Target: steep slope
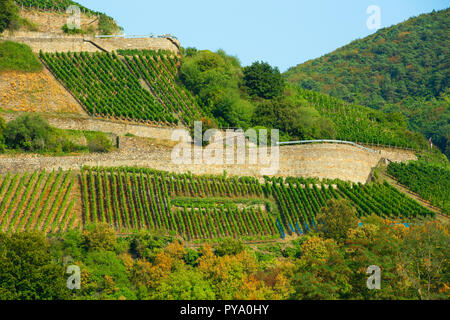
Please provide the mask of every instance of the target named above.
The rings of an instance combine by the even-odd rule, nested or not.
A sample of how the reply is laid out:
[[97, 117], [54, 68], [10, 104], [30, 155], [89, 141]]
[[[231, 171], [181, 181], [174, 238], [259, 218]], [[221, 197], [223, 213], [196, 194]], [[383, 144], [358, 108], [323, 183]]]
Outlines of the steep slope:
[[[104, 34], [108, 35], [121, 33], [121, 29], [113, 19], [104, 13], [95, 11], [85, 7], [78, 3], [70, 0], [14, 0], [16, 7], [13, 11], [11, 21], [8, 21], [7, 31], [17, 34], [18, 31], [27, 33], [32, 32], [40, 32], [56, 34]], [[79, 8], [80, 17], [80, 29], [70, 30], [66, 25], [77, 12], [73, 11], [66, 12], [70, 6], [75, 6]]]
[[[448, 44], [450, 39], [449, 21], [450, 9], [418, 16], [400, 24], [380, 30], [371, 36], [356, 41], [320, 58], [306, 62], [287, 71], [285, 75], [290, 82], [298, 84], [307, 89], [323, 92], [350, 102], [388, 111], [396, 110], [404, 113], [411, 120], [411, 127], [430, 137], [445, 151], [448, 144], [448, 120], [437, 124], [437, 119], [448, 119], [450, 112], [446, 93], [448, 89], [450, 73], [449, 50]], [[417, 109], [418, 98], [421, 105], [428, 104], [426, 113]], [[418, 116], [424, 120], [417, 121]], [[433, 112], [433, 116], [426, 115]]]

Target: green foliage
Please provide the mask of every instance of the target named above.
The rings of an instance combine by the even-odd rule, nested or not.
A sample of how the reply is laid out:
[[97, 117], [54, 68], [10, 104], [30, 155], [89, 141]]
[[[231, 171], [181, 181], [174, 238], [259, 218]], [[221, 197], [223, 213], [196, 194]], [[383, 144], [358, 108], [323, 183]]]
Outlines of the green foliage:
[[5, 140], [8, 147], [14, 149], [21, 149], [27, 151], [37, 151], [49, 149], [52, 143], [53, 130], [43, 117], [39, 115], [25, 114], [9, 122], [4, 131]]
[[93, 251], [98, 250], [105, 250], [109, 251], [114, 250], [116, 243], [115, 231], [106, 224], [98, 224], [100, 225], [91, 226], [87, 228], [83, 231], [83, 243], [87, 250]]
[[110, 139], [109, 139], [103, 134], [98, 134], [93, 137], [89, 139], [88, 144], [89, 151], [92, 153], [104, 153], [109, 152], [113, 149], [113, 145]]
[[441, 166], [420, 161], [416, 162], [402, 163], [390, 163], [387, 169], [388, 173], [398, 179], [400, 183], [406, 186], [412, 191], [418, 193], [423, 198], [430, 201], [434, 205], [439, 207], [447, 213], [450, 213], [450, 167], [447, 161], [447, 166]]
[[71, 0], [14, 0], [19, 6], [23, 6], [26, 8], [38, 8], [42, 10], [55, 11], [65, 11], [69, 6], [74, 5], [78, 6], [81, 10], [81, 12], [90, 15], [101, 15], [102, 13], [95, 11], [89, 9], [83, 6], [78, 3]]
[[15, 5], [13, 0], [0, 0], [0, 33], [7, 29], [14, 23], [19, 19], [18, 16], [18, 10], [16, 6]]
[[323, 233], [326, 238], [331, 238], [339, 242], [345, 240], [347, 237], [347, 233], [349, 229], [357, 227], [358, 222], [356, 218], [355, 210], [351, 206], [349, 202], [345, 200], [335, 200], [333, 199], [328, 201], [326, 207], [322, 207], [319, 213], [316, 218], [319, 222], [318, 229]]
[[62, 31], [67, 34], [71, 35], [80, 34], [84, 34], [85, 32], [81, 29], [73, 28], [69, 28], [67, 24], [64, 24], [62, 28]]
[[4, 131], [6, 127], [6, 123], [4, 119], [1, 116], [0, 118], [0, 153], [1, 153], [7, 150], [6, 149], [4, 134]]
[[271, 99], [276, 98], [282, 95], [284, 90], [284, 79], [279, 71], [277, 67], [271, 67], [268, 63], [262, 62], [255, 62], [250, 66], [243, 68], [244, 77], [243, 78], [243, 83], [246, 87], [250, 96], [255, 96], [266, 99]]
[[0, 41], [0, 73], [3, 71], [12, 71], [35, 72], [42, 70], [42, 65], [39, 60], [34, 54], [29, 46], [9, 41]]
[[[321, 134], [315, 133], [314, 138], [330, 139], [335, 137], [340, 140], [352, 141], [362, 143], [420, 149], [427, 149], [427, 142], [421, 134], [412, 132], [407, 129], [404, 119], [401, 114], [396, 112], [386, 113], [362, 106], [347, 103], [342, 100], [312, 91], [291, 86], [288, 91], [289, 100], [296, 104], [311, 108], [314, 107], [325, 121], [321, 120], [318, 127], [323, 128]], [[335, 125], [330, 127], [329, 121]]]
[[343, 99], [349, 102], [387, 111], [399, 111], [407, 117], [410, 127], [433, 139], [444, 153], [448, 147], [448, 120], [450, 112], [448, 98], [441, 97], [448, 89], [449, 70], [447, 58], [450, 54], [448, 45], [450, 32], [448, 23], [450, 8], [441, 11], [420, 15], [397, 25], [379, 30], [378, 32], [363, 39], [357, 40], [331, 53], [288, 70], [285, 75], [290, 82], [298, 84], [304, 88], [329, 94], [334, 97]]
[[102, 35], [112, 35], [117, 34], [120, 30], [121, 32], [121, 28], [119, 28], [114, 20], [114, 19], [103, 14], [102, 13], [99, 17], [98, 29]]
[[170, 274], [170, 276], [163, 280], [161, 284], [157, 288], [156, 292], [152, 295], [152, 299], [159, 300], [211, 300], [215, 299], [214, 290], [212, 284], [208, 281], [199, 273], [194, 270], [188, 269], [181, 269]]
[[245, 249], [244, 245], [241, 241], [229, 238], [222, 241], [220, 243], [215, 249], [214, 253], [219, 256], [231, 255], [235, 255], [240, 253]]
[[330, 239], [326, 240], [313, 236], [303, 242], [300, 258], [295, 261], [295, 266], [292, 281], [294, 292], [291, 296], [292, 299], [299, 300], [336, 300], [347, 296], [352, 291], [351, 280], [351, 276], [352, 272], [345, 257], [342, 249], [338, 246], [336, 242]]
[[197, 96], [201, 105], [207, 114], [211, 113], [221, 125], [235, 127], [240, 127], [247, 128], [252, 114], [253, 107], [251, 103], [242, 99], [239, 85], [243, 75], [239, 60], [235, 57], [226, 55], [224, 51], [220, 50], [216, 53], [209, 51], [200, 51], [190, 50], [184, 59], [180, 71], [180, 78], [183, 83], [193, 94]]
[[48, 243], [44, 235], [40, 233], [19, 233], [9, 236], [0, 233], [0, 299], [5, 300], [62, 300], [70, 298], [70, 294], [66, 286], [65, 270], [59, 265], [54, 262], [50, 253]]
[[291, 139], [300, 140], [327, 138], [332, 138], [336, 135], [334, 125], [330, 120], [325, 117], [321, 116], [319, 112], [313, 107], [301, 103], [297, 103], [291, 99], [285, 98], [279, 98], [271, 100], [264, 100], [258, 103], [254, 114], [253, 121], [254, 125], [261, 125], [265, 127], [278, 129], [288, 134]]
[[[65, 154], [75, 152], [88, 151], [90, 148], [92, 152], [105, 152], [110, 151], [112, 147], [111, 143], [104, 133], [98, 132], [83, 132], [67, 131], [51, 127], [45, 119], [40, 114], [24, 114], [11, 121], [6, 124], [3, 134], [6, 147], [13, 150], [38, 153]], [[81, 145], [76, 142], [81, 137], [86, 138], [91, 148]], [[2, 140], [2, 134], [0, 129], [0, 144]]]

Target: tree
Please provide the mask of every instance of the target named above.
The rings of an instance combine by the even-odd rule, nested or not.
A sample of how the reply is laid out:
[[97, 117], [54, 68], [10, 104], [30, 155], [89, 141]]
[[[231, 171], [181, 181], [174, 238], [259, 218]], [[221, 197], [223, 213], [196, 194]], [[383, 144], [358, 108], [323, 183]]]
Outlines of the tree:
[[0, 153], [5, 151], [6, 148], [5, 143], [4, 135], [3, 134], [6, 127], [6, 123], [5, 121], [1, 116], [0, 119]]
[[317, 216], [317, 221], [319, 222], [318, 229], [323, 233], [326, 238], [330, 238], [334, 239], [339, 242], [346, 239], [348, 230], [357, 226], [357, 221], [353, 207], [349, 204], [347, 200], [338, 200], [332, 199], [327, 202], [327, 206], [322, 208]]
[[242, 241], [229, 238], [223, 240], [215, 250], [214, 252], [217, 256], [234, 255], [241, 253], [245, 249], [243, 244]]
[[0, 33], [9, 28], [11, 24], [12, 23], [18, 19], [18, 10], [13, 0], [0, 0]]
[[450, 266], [448, 259], [450, 252], [449, 229], [448, 224], [443, 224], [437, 221], [431, 221], [421, 225], [412, 227], [407, 233], [405, 237], [403, 254], [405, 255], [406, 265], [408, 269], [407, 275], [422, 300], [437, 299], [448, 299], [448, 292], [450, 289], [448, 285]]
[[266, 99], [272, 99], [281, 96], [283, 92], [285, 85], [285, 81], [277, 67], [271, 67], [268, 63], [264, 62], [255, 62], [250, 66], [243, 68], [244, 78], [243, 76], [244, 85], [248, 90], [249, 96], [255, 96]]
[[182, 268], [170, 274], [167, 278], [163, 279], [159, 286], [156, 288], [155, 292], [152, 296], [153, 299], [162, 300], [212, 300], [216, 298], [211, 284], [203, 278], [202, 274], [190, 268]]
[[42, 233], [31, 232], [29, 233], [19, 233], [8, 236], [0, 233], [0, 300], [61, 300], [70, 298], [70, 293], [66, 286], [67, 279], [64, 268], [54, 262], [50, 253], [49, 246], [47, 241]]
[[89, 227], [83, 231], [83, 243], [86, 248], [91, 251], [100, 250], [113, 251], [117, 243], [116, 238], [115, 232], [109, 225], [105, 224], [100, 224], [98, 225]]
[[13, 149], [22, 149], [26, 151], [35, 151], [47, 149], [51, 143], [52, 133], [52, 129], [45, 119], [39, 115], [25, 114], [9, 122], [4, 130], [4, 134], [7, 146]]
[[324, 239], [317, 236], [311, 236], [304, 241], [301, 248], [301, 254], [300, 258], [296, 260], [292, 278], [292, 285], [295, 291], [290, 298], [300, 300], [306, 299], [323, 300], [333, 300], [343, 298], [350, 294], [352, 287], [350, 283], [351, 275], [351, 271], [340, 247], [333, 239]]

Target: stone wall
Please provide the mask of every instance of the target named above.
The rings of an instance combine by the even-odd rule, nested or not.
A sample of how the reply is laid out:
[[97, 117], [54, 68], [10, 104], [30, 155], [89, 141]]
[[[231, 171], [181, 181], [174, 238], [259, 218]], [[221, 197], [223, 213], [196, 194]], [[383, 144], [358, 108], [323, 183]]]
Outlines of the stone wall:
[[[119, 136], [123, 136], [129, 133], [141, 137], [165, 140], [170, 140], [174, 129], [170, 128], [164, 128], [147, 126], [134, 123], [128, 123], [124, 121], [119, 121], [115, 122], [106, 120], [89, 117], [73, 117], [61, 115], [61, 116], [42, 114], [52, 126], [62, 129], [93, 131], [99, 131], [108, 133], [112, 133]], [[0, 115], [8, 122], [16, 118], [20, 114], [8, 113]]]
[[[64, 12], [45, 11], [45, 12], [33, 9], [34, 10], [24, 9], [19, 11], [19, 15], [23, 18], [25, 18], [36, 25], [37, 25], [38, 31], [41, 32], [57, 34], [63, 34], [62, 28], [67, 22], [71, 15]], [[89, 16], [81, 13], [80, 17], [81, 27], [82, 29], [86, 29], [89, 27], [93, 27], [96, 31], [98, 27], [98, 20], [97, 16]]]
[[32, 51], [38, 54], [41, 49], [44, 52], [69, 52], [67, 51], [76, 52], [97, 52], [101, 51], [91, 43], [84, 40], [84, 38], [77, 36], [65, 36], [67, 37], [60, 36], [59, 37], [41, 34], [27, 33], [20, 33], [22, 34], [8, 35], [4, 35], [0, 40], [8, 40], [16, 42], [25, 44], [31, 47]]
[[[121, 149], [109, 154], [94, 154], [70, 157], [37, 157], [19, 156], [12, 159], [6, 158], [0, 158], [0, 173], [24, 171], [32, 171], [38, 169], [80, 169], [83, 165], [96, 166], [132, 166], [147, 167], [179, 173], [191, 172], [195, 174], [222, 174], [225, 170], [229, 175], [242, 176], [263, 176], [261, 169], [269, 166], [249, 164], [247, 151], [245, 164], [226, 165], [190, 164], [177, 165], [172, 162], [171, 157], [172, 147], [178, 143], [170, 141], [174, 129], [152, 127], [130, 123], [114, 122], [91, 118], [80, 118], [45, 116], [51, 125], [65, 129], [70, 129], [108, 132], [121, 136]], [[312, 144], [310, 145], [296, 145], [280, 147], [278, 176], [317, 177], [323, 179], [338, 179], [356, 182], [365, 183], [368, 179], [372, 170], [381, 160], [387, 156], [393, 161], [415, 160], [415, 154], [411, 151], [384, 148], [373, 152], [349, 145], [335, 144]], [[157, 144], [136, 138], [123, 136], [127, 133], [131, 133], [139, 137], [158, 139]], [[5, 114], [5, 118], [8, 122], [17, 115]]]
[[[133, 166], [146, 167], [180, 173], [191, 172], [195, 174], [222, 174], [225, 170], [228, 175], [241, 176], [254, 176], [259, 177], [263, 176], [261, 169], [267, 166], [245, 164], [227, 165], [210, 165], [204, 164], [176, 165], [171, 160], [171, 148], [155, 146], [149, 149], [120, 150], [107, 154], [92, 154], [80, 156], [59, 157], [23, 156], [12, 158], [0, 157], [0, 175], [9, 172], [20, 172], [46, 169], [51, 170], [61, 168], [65, 170], [72, 169], [76, 170], [81, 168], [85, 165], [94, 166]], [[365, 183], [369, 177], [372, 167], [376, 165], [380, 158], [378, 154], [370, 153], [355, 147], [342, 145], [322, 144], [324, 145], [309, 145], [282, 147], [280, 151], [280, 159], [278, 176], [297, 176], [347, 180], [349, 181]], [[124, 142], [133, 138], [123, 138]]]
[[103, 51], [100, 48], [110, 52], [121, 49], [169, 50], [178, 54], [180, 45], [178, 40], [165, 38], [126, 38], [122, 37], [112, 38], [100, 38], [73, 36], [57, 36], [49, 34], [35, 33], [26, 33], [22, 32], [13, 35], [7, 34], [3, 35], [0, 40], [8, 40], [25, 44], [31, 47], [32, 51], [37, 53], [41, 50], [44, 52], [95, 52]]
[[169, 50], [178, 54], [180, 46], [179, 41], [175, 39], [161, 38], [134, 38], [114, 37], [112, 38], [92, 38], [88, 39], [102, 48], [110, 52], [115, 50], [122, 49], [136, 49], [140, 50], [144, 49], [151, 50]]

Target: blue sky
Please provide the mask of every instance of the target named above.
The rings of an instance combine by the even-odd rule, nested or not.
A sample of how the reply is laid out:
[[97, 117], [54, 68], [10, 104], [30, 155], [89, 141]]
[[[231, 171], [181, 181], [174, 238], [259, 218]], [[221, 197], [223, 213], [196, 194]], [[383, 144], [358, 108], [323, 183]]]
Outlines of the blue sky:
[[419, 14], [444, 9], [450, 6], [450, 0], [266, 0], [228, 0], [224, 1], [206, 0], [126, 0], [77, 0], [83, 5], [94, 10], [104, 12], [116, 19], [119, 24], [125, 28], [125, 35], [140, 35], [153, 33], [160, 34], [170, 33], [178, 37], [183, 47], [194, 47], [212, 50], [224, 49], [227, 53], [237, 56], [244, 66], [258, 60], [266, 61], [284, 71], [293, 66], [311, 59], [319, 57], [338, 48], [356, 39], [364, 37], [376, 31], [367, 29], [366, 22], [370, 15], [365, 12], [370, 5], [377, 5], [381, 10], [381, 27], [386, 27], [406, 20]]

